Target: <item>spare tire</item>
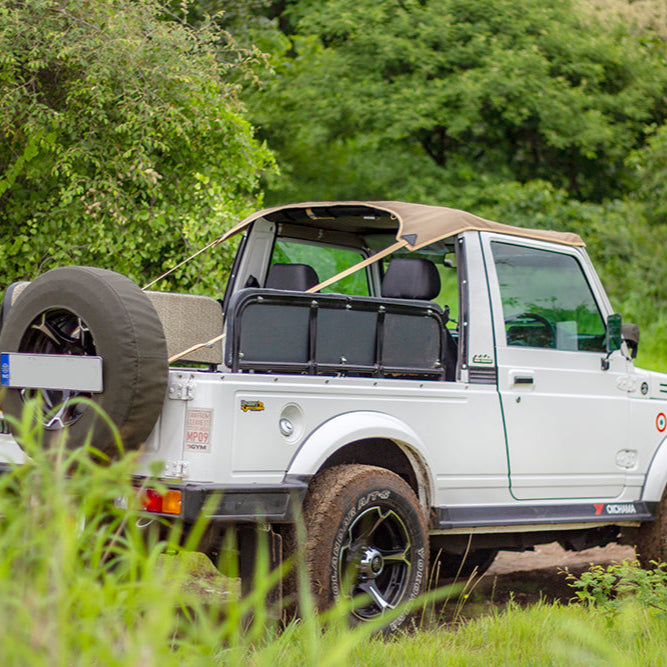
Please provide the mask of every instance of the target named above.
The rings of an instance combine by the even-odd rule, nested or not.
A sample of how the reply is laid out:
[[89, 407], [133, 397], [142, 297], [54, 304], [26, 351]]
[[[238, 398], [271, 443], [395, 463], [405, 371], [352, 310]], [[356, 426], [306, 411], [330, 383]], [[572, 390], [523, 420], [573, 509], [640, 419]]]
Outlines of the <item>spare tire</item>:
[[[70, 398], [86, 395], [104, 410], [118, 428], [125, 449], [135, 449], [146, 440], [157, 420], [165, 398], [168, 376], [167, 346], [161, 322], [150, 300], [134, 282], [115, 272], [88, 266], [72, 266], [52, 269], [29, 284], [11, 307], [0, 333], [0, 351], [46, 354], [96, 355], [102, 357], [103, 392], [94, 394], [56, 390], [43, 390], [45, 439], [47, 443], [67, 429], [67, 444], [72, 448], [80, 446], [92, 435], [92, 444], [106, 455], [113, 456], [119, 453], [111, 430], [94, 409]], [[0, 404], [4, 413], [20, 420], [25, 399], [34, 393], [27, 389], [9, 388]]]

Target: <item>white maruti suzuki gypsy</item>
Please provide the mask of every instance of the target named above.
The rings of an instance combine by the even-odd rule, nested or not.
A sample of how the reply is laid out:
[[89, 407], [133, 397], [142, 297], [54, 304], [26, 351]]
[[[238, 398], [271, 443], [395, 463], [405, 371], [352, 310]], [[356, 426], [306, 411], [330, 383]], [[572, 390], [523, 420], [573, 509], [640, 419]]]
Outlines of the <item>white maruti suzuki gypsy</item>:
[[[143, 509], [161, 520], [182, 521], [186, 529], [206, 510], [210, 526], [200, 549], [214, 555], [226, 530], [236, 530], [243, 582], [250, 580], [258, 531], [264, 531], [277, 561], [288, 548], [296, 519], [304, 517], [308, 573], [317, 605], [323, 609], [339, 596], [366, 593], [355, 619], [371, 619], [424, 591], [429, 561], [439, 554], [441, 577], [487, 567], [499, 549], [523, 550], [552, 540], [576, 550], [626, 539], [637, 545], [643, 561], [667, 559], [665, 495], [667, 480], [667, 376], [633, 367], [639, 335], [635, 325], [620, 325], [578, 235], [509, 227], [454, 209], [387, 201], [302, 203], [258, 211], [211, 245], [244, 234], [222, 299], [143, 290], [120, 274], [92, 267], [62, 267], [7, 289], [1, 311], [2, 409], [6, 415], [19, 416], [25, 397], [41, 389], [46, 401], [45, 426], [55, 434], [67, 428], [71, 447], [80, 444], [92, 428], [95, 445], [111, 455], [115, 446], [107, 427], [72, 397], [89, 396], [111, 416], [128, 447], [141, 448], [139, 475], [149, 476], [160, 461], [166, 493], [146, 492]], [[4, 422], [0, 453], [7, 465], [24, 461], [20, 447]]]

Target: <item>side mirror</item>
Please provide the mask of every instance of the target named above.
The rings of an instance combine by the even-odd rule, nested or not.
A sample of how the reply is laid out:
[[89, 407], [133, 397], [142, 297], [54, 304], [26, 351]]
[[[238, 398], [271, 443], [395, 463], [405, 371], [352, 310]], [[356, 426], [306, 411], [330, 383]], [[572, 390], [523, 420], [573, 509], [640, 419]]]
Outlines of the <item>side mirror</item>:
[[640, 335], [640, 330], [638, 325], [631, 323], [625, 323], [621, 325], [621, 331], [622, 337], [627, 345], [631, 355], [631, 359], [635, 359], [637, 356]]
[[613, 352], [621, 348], [622, 340], [622, 318], [620, 314], [612, 314], [607, 318], [606, 335], [606, 354], [601, 360], [601, 369], [605, 371], [609, 370], [610, 366], [609, 358]]
[[620, 349], [622, 344], [622, 330], [623, 328], [621, 315], [616, 313], [609, 316], [607, 320], [606, 339], [606, 350], [608, 355], [615, 351]]

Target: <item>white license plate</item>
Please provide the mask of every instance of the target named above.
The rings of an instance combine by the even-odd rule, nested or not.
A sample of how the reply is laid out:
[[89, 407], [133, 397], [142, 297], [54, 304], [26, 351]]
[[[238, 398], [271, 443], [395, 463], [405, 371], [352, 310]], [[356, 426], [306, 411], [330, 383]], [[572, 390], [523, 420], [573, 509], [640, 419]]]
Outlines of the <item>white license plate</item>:
[[44, 389], [93, 393], [99, 393], [103, 391], [102, 368], [102, 358], [98, 356], [55, 355], [24, 353], [4, 353], [0, 354], [1, 385], [6, 387], [19, 388]]

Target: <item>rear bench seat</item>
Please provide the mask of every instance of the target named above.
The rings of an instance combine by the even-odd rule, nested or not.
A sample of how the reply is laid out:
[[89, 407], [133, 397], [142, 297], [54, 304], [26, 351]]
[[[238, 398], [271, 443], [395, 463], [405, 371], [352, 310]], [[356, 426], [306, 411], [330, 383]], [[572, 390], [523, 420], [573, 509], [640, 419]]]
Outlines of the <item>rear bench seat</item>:
[[[307, 265], [272, 265], [265, 287], [241, 289], [232, 296], [227, 311], [227, 338], [225, 348], [225, 364], [234, 372], [291, 373], [395, 377], [422, 379], [454, 379], [457, 351], [445, 324], [447, 316], [438, 304], [428, 301], [440, 292], [439, 274], [433, 262], [419, 258], [395, 258], [390, 264], [383, 281], [381, 298], [328, 294], [308, 294], [303, 291], [317, 283], [317, 274]], [[279, 284], [281, 289], [269, 289]]]

